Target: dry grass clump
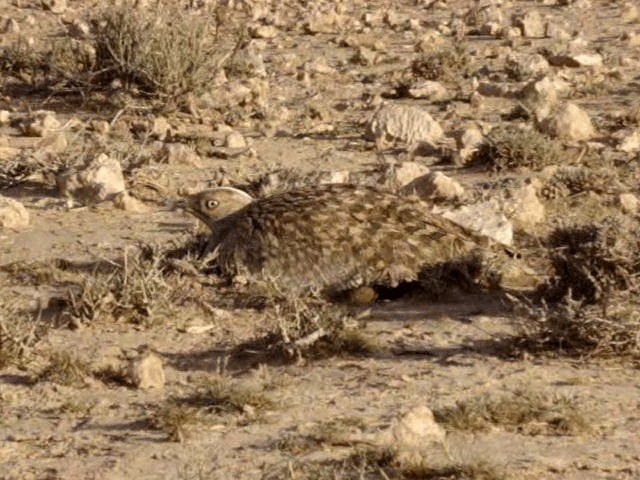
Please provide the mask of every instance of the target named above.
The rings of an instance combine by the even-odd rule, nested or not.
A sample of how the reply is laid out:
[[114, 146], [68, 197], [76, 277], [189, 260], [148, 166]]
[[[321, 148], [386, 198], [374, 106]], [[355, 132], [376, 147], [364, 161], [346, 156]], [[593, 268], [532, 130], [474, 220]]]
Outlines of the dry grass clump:
[[638, 275], [640, 271], [640, 230], [636, 222], [615, 218], [610, 218], [598, 223], [558, 227], [550, 236], [548, 244], [553, 272], [551, 277], [539, 290], [537, 304], [520, 300], [519, 304], [530, 319], [527, 335], [520, 344], [524, 349], [537, 351], [556, 350], [573, 355], [607, 357], [640, 357], [640, 317], [637, 298], [639, 288]]
[[68, 305], [63, 314], [73, 325], [93, 322], [99, 319], [123, 320], [138, 324], [149, 325], [171, 312], [172, 299], [179, 294], [175, 287], [166, 281], [164, 273], [166, 267], [161, 252], [157, 251], [152, 254], [140, 250], [134, 251], [126, 250], [121, 263], [116, 263], [106, 270], [96, 270], [90, 275], [84, 276], [75, 288], [69, 288], [66, 300]]
[[472, 159], [472, 163], [486, 166], [495, 171], [521, 169], [527, 168], [532, 169], [540, 169], [549, 165], [563, 163], [563, 150], [560, 144], [542, 134], [534, 130], [525, 129], [510, 125], [501, 125], [492, 129], [486, 137], [484, 142], [474, 155]]
[[34, 315], [19, 309], [15, 304], [16, 300], [12, 299], [15, 303], [7, 303], [0, 299], [0, 369], [4, 368], [10, 365], [15, 365], [22, 367], [34, 356], [34, 348], [40, 339], [45, 335], [47, 328], [37, 315]]
[[368, 315], [368, 311], [352, 314], [346, 306], [330, 302], [318, 292], [311, 292], [302, 296], [291, 297], [274, 282], [267, 281], [254, 284], [244, 303], [249, 306], [261, 308], [266, 314], [268, 323], [274, 326], [274, 331], [261, 342], [264, 349], [272, 354], [294, 360], [300, 360], [304, 357], [316, 359], [339, 355], [367, 355], [380, 351], [381, 347], [372, 339], [363, 334], [359, 320], [363, 319]]
[[552, 396], [528, 390], [524, 390], [501, 396], [485, 395], [470, 399], [457, 401], [455, 405], [434, 410], [435, 419], [445, 426], [454, 429], [475, 432], [488, 430], [493, 426], [499, 426], [522, 433], [535, 434], [576, 435], [589, 432], [591, 425], [579, 403], [575, 398], [559, 395]]
[[414, 78], [452, 83], [458, 82], [463, 78], [468, 76], [470, 67], [466, 44], [457, 42], [451, 45], [424, 54], [411, 63], [410, 70]]
[[47, 364], [39, 371], [32, 376], [31, 380], [33, 383], [46, 381], [66, 386], [75, 387], [84, 387], [92, 374], [90, 366], [84, 361], [65, 351], [63, 352], [51, 352], [47, 359]]
[[618, 172], [614, 169], [610, 168], [592, 168], [585, 166], [561, 166], [543, 185], [540, 191], [542, 197], [548, 199], [553, 199], [565, 197], [576, 194], [589, 191], [601, 194], [611, 194], [615, 193], [621, 189]]
[[359, 480], [365, 478], [373, 480], [444, 480], [503, 480], [507, 478], [501, 470], [487, 462], [450, 460], [439, 465], [435, 465], [426, 460], [416, 460], [409, 462], [399, 459], [395, 451], [377, 446], [363, 449], [356, 449], [352, 455], [343, 460], [309, 461], [298, 460], [289, 463], [285, 468], [270, 472], [265, 476], [265, 480], [285, 479], [294, 480]]
[[153, 427], [167, 433], [169, 441], [183, 441], [189, 428], [194, 426], [206, 424], [226, 416], [233, 415], [243, 421], [256, 421], [267, 411], [275, 408], [277, 404], [265, 393], [266, 385], [257, 382], [239, 381], [225, 375], [216, 376], [197, 379], [194, 392], [184, 397], [170, 399], [155, 412], [150, 418], [150, 422]]

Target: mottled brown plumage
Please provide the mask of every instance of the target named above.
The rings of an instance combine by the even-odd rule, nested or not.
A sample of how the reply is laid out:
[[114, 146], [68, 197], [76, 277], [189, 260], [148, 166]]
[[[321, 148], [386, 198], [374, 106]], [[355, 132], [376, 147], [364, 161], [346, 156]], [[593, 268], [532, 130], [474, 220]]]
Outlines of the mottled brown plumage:
[[270, 278], [290, 289], [309, 288], [338, 291], [365, 285], [396, 285], [400, 282], [414, 280], [422, 269], [453, 258], [470, 249], [474, 244], [485, 243], [486, 239], [441, 216], [430, 213], [428, 205], [416, 198], [403, 197], [378, 188], [341, 184], [331, 184], [296, 189], [251, 201], [248, 195], [236, 189], [222, 188], [204, 191], [186, 198], [181, 205], [207, 224], [213, 232], [206, 251], [213, 252], [223, 270], [231, 275], [241, 273], [260, 278]]

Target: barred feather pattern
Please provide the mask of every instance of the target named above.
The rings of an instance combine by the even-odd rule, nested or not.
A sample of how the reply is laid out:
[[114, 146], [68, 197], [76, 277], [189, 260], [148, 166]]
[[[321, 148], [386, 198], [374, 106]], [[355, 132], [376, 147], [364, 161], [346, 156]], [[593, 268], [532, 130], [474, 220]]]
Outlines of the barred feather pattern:
[[240, 273], [259, 278], [269, 278], [289, 289], [313, 289], [339, 291], [366, 285], [383, 285], [394, 286], [403, 281], [415, 280], [422, 269], [459, 256], [479, 244], [486, 244], [486, 239], [443, 217], [429, 212], [429, 206], [416, 198], [400, 196], [380, 188], [340, 184], [330, 184], [296, 189], [255, 200], [223, 218], [197, 210], [208, 199], [220, 199], [217, 189], [200, 192], [189, 199], [192, 213], [207, 222], [213, 232], [206, 251], [214, 252], [218, 263], [226, 273], [233, 275]]

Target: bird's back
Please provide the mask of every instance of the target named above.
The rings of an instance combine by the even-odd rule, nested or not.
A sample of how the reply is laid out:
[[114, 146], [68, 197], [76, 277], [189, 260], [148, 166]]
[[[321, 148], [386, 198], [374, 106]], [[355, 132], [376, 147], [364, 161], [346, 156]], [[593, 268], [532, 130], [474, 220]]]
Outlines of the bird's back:
[[417, 199], [404, 197], [377, 188], [340, 184], [335, 184], [296, 189], [257, 200], [219, 222], [214, 242], [221, 265], [229, 272], [250, 274], [271, 278], [290, 288], [316, 287], [321, 289], [342, 290], [366, 284], [380, 284], [395, 285], [401, 281], [415, 279], [422, 268], [446, 260], [459, 253], [465, 241], [477, 241], [478, 237], [451, 221], [430, 213], [426, 204]]

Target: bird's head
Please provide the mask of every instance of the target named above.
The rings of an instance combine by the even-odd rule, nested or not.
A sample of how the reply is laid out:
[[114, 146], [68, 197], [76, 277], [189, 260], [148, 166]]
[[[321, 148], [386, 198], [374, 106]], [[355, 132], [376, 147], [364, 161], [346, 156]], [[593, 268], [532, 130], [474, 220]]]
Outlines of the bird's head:
[[221, 187], [199, 192], [188, 196], [176, 202], [175, 207], [183, 209], [192, 214], [205, 223], [210, 227], [217, 221], [243, 208], [254, 200], [251, 196], [241, 190], [229, 187]]

